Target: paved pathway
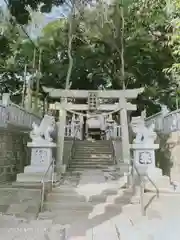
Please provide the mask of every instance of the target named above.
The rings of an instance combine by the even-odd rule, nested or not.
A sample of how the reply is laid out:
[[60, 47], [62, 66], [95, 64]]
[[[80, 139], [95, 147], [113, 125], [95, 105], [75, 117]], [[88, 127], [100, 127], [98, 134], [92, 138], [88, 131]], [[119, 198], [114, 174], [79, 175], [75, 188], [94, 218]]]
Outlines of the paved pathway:
[[[17, 240], [64, 240], [63, 235], [65, 233], [64, 228], [67, 227], [68, 240], [97, 240], [101, 239], [106, 240], [162, 240], [179, 240], [180, 232], [179, 224], [180, 220], [180, 210], [179, 206], [180, 198], [180, 194], [162, 194], [159, 199], [154, 199], [147, 211], [147, 216], [143, 217], [141, 215], [140, 206], [137, 201], [135, 205], [131, 203], [133, 194], [132, 190], [122, 188], [124, 181], [116, 172], [110, 171], [110, 173], [95, 170], [91, 171], [86, 171], [81, 174], [75, 172], [66, 174], [61, 183], [61, 185], [55, 188], [55, 192], [50, 196], [57, 207], [53, 208], [51, 212], [47, 211], [39, 215], [39, 217], [47, 220], [31, 220], [19, 219], [14, 216], [6, 216], [0, 215], [0, 239]], [[27, 215], [27, 210], [24, 206], [28, 201], [32, 205], [37, 196], [37, 191], [36, 193], [30, 190], [17, 189], [9, 190], [2, 188], [0, 201], [2, 208], [6, 214], [14, 212], [17, 217], [19, 212], [23, 215], [23, 208]], [[153, 194], [145, 193], [145, 203], [147, 203]], [[5, 207], [10, 199], [16, 204]], [[62, 224], [62, 220], [69, 222], [69, 227]], [[70, 208], [63, 208], [66, 204]], [[79, 208], [79, 210], [73, 208]]]

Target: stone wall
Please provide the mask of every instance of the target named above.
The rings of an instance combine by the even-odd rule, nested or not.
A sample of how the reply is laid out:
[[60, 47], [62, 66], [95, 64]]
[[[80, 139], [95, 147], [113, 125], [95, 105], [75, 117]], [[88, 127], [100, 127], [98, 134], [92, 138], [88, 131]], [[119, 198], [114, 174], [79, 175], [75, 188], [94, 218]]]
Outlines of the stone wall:
[[22, 172], [23, 172], [24, 166], [28, 165], [30, 161], [30, 152], [27, 147], [27, 143], [29, 140], [29, 134], [27, 133], [18, 132], [14, 131], [1, 129], [0, 132], [0, 182], [10, 181], [14, 181], [16, 178], [16, 174]]

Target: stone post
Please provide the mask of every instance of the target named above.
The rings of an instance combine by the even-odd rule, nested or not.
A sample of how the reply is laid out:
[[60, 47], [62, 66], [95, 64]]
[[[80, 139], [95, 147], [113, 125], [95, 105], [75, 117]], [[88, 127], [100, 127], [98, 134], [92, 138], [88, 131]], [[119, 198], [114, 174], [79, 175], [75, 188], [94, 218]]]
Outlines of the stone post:
[[[61, 173], [63, 162], [64, 143], [65, 129], [66, 123], [66, 111], [63, 107], [59, 109], [59, 122], [57, 122], [57, 153], [56, 166], [56, 170], [58, 175], [61, 174]], [[61, 104], [65, 103], [68, 101], [65, 99], [61, 99]]]
[[3, 93], [2, 98], [2, 103], [7, 106], [11, 101], [10, 98], [10, 94], [8, 93]]
[[122, 159], [124, 162], [125, 163], [129, 164], [130, 162], [130, 152], [129, 135], [128, 125], [127, 116], [126, 103], [126, 99], [124, 98], [120, 98], [119, 101], [120, 106], [122, 106], [122, 109], [120, 111], [120, 115], [121, 129], [122, 145]]

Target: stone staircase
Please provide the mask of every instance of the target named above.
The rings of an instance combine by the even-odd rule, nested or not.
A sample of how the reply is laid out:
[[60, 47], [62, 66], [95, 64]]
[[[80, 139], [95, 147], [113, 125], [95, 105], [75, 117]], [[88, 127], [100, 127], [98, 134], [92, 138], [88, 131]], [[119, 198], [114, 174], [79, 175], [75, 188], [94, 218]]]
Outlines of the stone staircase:
[[[104, 170], [94, 170], [93, 168], [89, 174], [87, 179], [84, 173], [73, 172], [69, 174], [70, 178], [68, 178], [58, 187], [54, 188], [52, 192], [47, 197], [44, 207], [44, 212], [39, 214], [39, 219], [52, 220], [54, 224], [59, 224], [67, 227], [67, 239], [72, 240], [76, 240], [80, 239], [85, 240], [93, 240], [106, 239], [119, 240], [152, 240], [169, 239], [178, 240], [180, 235], [176, 234], [173, 238], [166, 238], [163, 234], [163, 223], [166, 227], [172, 225], [177, 221], [177, 217], [180, 221], [180, 211], [179, 209], [180, 193], [168, 193], [170, 194], [161, 193], [159, 198], [156, 197], [155, 193], [150, 192], [144, 193], [144, 203], [146, 207], [146, 216], [142, 216], [141, 211], [139, 192], [136, 192], [134, 188], [124, 189], [124, 180], [121, 174], [113, 180], [102, 181], [102, 172], [105, 179]], [[179, 228], [177, 225], [177, 232], [179, 233]], [[119, 233], [121, 238], [117, 238]]]
[[[90, 213], [88, 217], [82, 214], [78, 211], [73, 219], [69, 216], [69, 227], [66, 225], [58, 224], [61, 219], [65, 218], [67, 223], [67, 212], [55, 212], [44, 212], [38, 217], [42, 219], [44, 214], [44, 220], [40, 219], [36, 220], [27, 220], [8, 215], [0, 215], [0, 239], [15, 240], [25, 240], [23, 239], [32, 240], [66, 240], [64, 239], [73, 240], [97, 240], [101, 239], [124, 240], [170, 240], [168, 239], [179, 240], [180, 230], [179, 226], [180, 216], [180, 212], [179, 205], [180, 195], [161, 195], [159, 199], [155, 199], [149, 208], [148, 208], [146, 216], [142, 217], [139, 204], [132, 204], [131, 201], [132, 192], [129, 190], [123, 190], [121, 187], [120, 189], [110, 193], [107, 196], [106, 202], [103, 202], [94, 206], [94, 213]], [[145, 193], [145, 203], [149, 200], [152, 195]], [[74, 212], [70, 213], [70, 210], [69, 212], [73, 217]], [[67, 238], [63, 237], [66, 233]], [[115, 205], [119, 205], [116, 208]]]
[[[23, 215], [9, 216], [0, 215], [0, 239], [17, 240], [54, 240], [58, 239], [63, 240], [97, 240], [101, 239], [124, 240], [155, 240], [168, 239], [179, 240], [180, 230], [179, 231], [180, 211], [179, 205], [180, 199], [180, 193], [161, 193], [158, 199], [154, 193], [148, 192], [144, 194], [144, 203], [146, 207], [150, 203], [146, 211], [146, 216], [141, 216], [141, 208], [139, 202], [139, 195], [135, 195], [134, 188], [124, 189], [124, 180], [118, 172], [91, 169], [80, 173], [75, 171], [66, 173], [61, 183], [54, 188], [52, 192], [48, 194], [44, 206], [44, 211], [38, 215], [38, 220], [25, 220]], [[21, 200], [18, 205], [22, 204], [21, 213], [23, 210], [23, 196], [26, 195], [26, 200], [30, 197], [36, 201], [37, 192], [33, 192], [29, 189], [29, 196], [27, 191], [22, 190], [17, 194]], [[3, 199], [8, 204], [7, 198], [8, 194], [2, 193]], [[108, 171], [111, 178], [106, 178]], [[10, 195], [15, 196], [15, 191]], [[5, 213], [10, 215], [10, 210]], [[66, 233], [67, 238], [62, 237]], [[22, 216], [23, 219], [17, 218]]]
[[[55, 224], [69, 225], [68, 232], [68, 237], [71, 239], [76, 239], [73, 237], [81, 235], [85, 237], [86, 231], [93, 220], [100, 215], [99, 221], [104, 218], [103, 214], [104, 208], [108, 217], [112, 214], [113, 215], [119, 211], [123, 205], [129, 203], [132, 193], [132, 192], [128, 190], [124, 193], [124, 198], [118, 202], [113, 205], [111, 203], [113, 196], [119, 197], [123, 192], [121, 188], [124, 184], [124, 179], [117, 178], [111, 181], [105, 181], [105, 177], [102, 170], [98, 172], [100, 173], [98, 176], [97, 170], [91, 170], [89, 175], [87, 175], [92, 181], [87, 180], [86, 183], [79, 182], [81, 177], [81, 173], [76, 172], [69, 173], [70, 178], [65, 180], [59, 187], [54, 188], [52, 192], [47, 195], [46, 201], [44, 205], [44, 212], [39, 214], [39, 219], [51, 219]], [[97, 208], [102, 203], [106, 203], [101, 210]], [[107, 197], [110, 200], [107, 203]], [[83, 173], [84, 177], [87, 174]], [[94, 181], [93, 185], [90, 184]]]
[[86, 141], [76, 141], [74, 148], [74, 155], [71, 160], [70, 166], [70, 170], [74, 170], [93, 169], [98, 169], [96, 168], [102, 169], [114, 164], [115, 162], [113, 158], [113, 154], [112, 143], [111, 141], [100, 140], [96, 141], [90, 141], [84, 140]]

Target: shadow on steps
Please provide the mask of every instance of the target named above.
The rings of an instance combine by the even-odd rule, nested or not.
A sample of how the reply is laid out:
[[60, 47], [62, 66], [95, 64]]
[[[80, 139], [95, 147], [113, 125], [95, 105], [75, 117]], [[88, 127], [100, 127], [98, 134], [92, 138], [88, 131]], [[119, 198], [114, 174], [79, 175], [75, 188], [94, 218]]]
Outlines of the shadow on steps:
[[88, 219], [88, 216], [84, 217], [79, 223], [79, 221], [72, 224], [69, 230], [68, 236], [70, 237], [85, 236], [87, 231], [96, 227], [101, 224], [110, 220], [114, 217], [121, 214], [122, 212], [122, 207], [130, 203], [132, 198], [134, 194], [133, 190], [132, 192], [128, 190], [124, 190], [123, 193], [123, 195], [116, 198], [114, 202], [106, 205], [103, 213], [93, 217], [94, 218]]
[[[103, 191], [99, 194], [91, 196], [88, 201], [85, 198], [85, 197], [79, 194], [72, 188], [62, 186], [58, 189], [53, 189], [56, 191], [52, 194], [60, 194], [61, 198], [56, 201], [52, 199], [47, 197], [47, 201], [51, 200], [50, 204], [45, 204], [45, 210], [50, 211], [39, 214], [39, 219], [53, 219], [54, 223], [64, 224], [68, 224], [69, 226], [68, 236], [71, 237], [84, 236], [89, 229], [92, 229], [118, 215], [122, 213], [122, 207], [130, 203], [131, 199], [134, 194], [133, 190], [118, 188], [120, 189], [107, 189]], [[95, 208], [99, 205], [104, 205], [102, 206], [103, 210], [98, 213], [95, 213], [94, 216], [91, 214]], [[112, 203], [106, 202], [108, 197], [113, 197], [114, 199]], [[118, 190], [122, 191], [122, 195], [118, 195]]]
[[27, 219], [36, 219], [38, 215], [40, 206], [41, 198], [41, 190], [39, 189], [34, 189], [16, 188], [9, 184], [5, 184], [1, 186], [0, 187], [0, 212], [4, 214], [13, 215], [17, 217], [19, 217]]

